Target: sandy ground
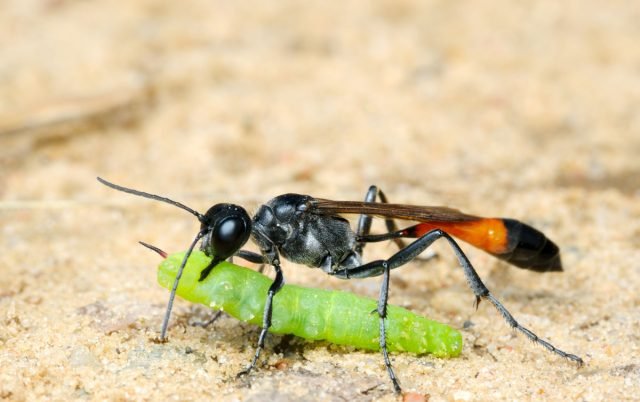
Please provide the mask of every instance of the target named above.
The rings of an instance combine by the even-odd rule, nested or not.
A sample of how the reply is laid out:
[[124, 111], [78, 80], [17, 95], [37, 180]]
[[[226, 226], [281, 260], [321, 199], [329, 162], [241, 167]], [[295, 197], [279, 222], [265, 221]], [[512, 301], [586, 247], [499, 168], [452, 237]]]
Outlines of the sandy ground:
[[[204, 308], [178, 302], [166, 345], [150, 342], [158, 333], [168, 293], [154, 280], [158, 257], [135, 243], [143, 239], [170, 251], [185, 249], [198, 227], [193, 217], [175, 208], [110, 190], [95, 182], [97, 174], [121, 184], [169, 196], [202, 211], [217, 202], [236, 202], [252, 210], [275, 195], [291, 191], [336, 199], [361, 199], [370, 183], [379, 185], [393, 201], [425, 205], [450, 205], [478, 215], [515, 217], [541, 228], [563, 248], [564, 274], [538, 274], [512, 268], [469, 246], [463, 246], [488, 286], [521, 322], [562, 349], [582, 356], [587, 364], [581, 370], [512, 332], [487, 302], [474, 311], [473, 298], [450, 249], [437, 243], [438, 261], [412, 264], [392, 276], [391, 301], [461, 329], [465, 343], [462, 355], [454, 360], [395, 353], [393, 363], [408, 398], [423, 396], [433, 401], [534, 400], [638, 400], [640, 392], [640, 117], [640, 8], [632, 1], [505, 1], [251, 2], [197, 1], [182, 2], [138, 1], [4, 0], [0, 13], [0, 396], [9, 400], [395, 400], [379, 354], [284, 336], [270, 336], [261, 367], [246, 380], [234, 379], [252, 356], [258, 329], [225, 316], [208, 330], [188, 325], [207, 314]], [[288, 283], [347, 290], [375, 297], [379, 280], [339, 281], [313, 270], [287, 263], [284, 267]], [[380, 258], [393, 252], [393, 245], [378, 244], [367, 249], [367, 258]]]

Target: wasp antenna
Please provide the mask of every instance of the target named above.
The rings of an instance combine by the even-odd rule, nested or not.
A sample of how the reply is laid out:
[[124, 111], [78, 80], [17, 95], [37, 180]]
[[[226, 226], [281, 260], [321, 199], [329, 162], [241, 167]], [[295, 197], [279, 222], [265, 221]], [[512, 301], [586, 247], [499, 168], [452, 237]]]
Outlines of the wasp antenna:
[[176, 275], [171, 291], [161, 330], [160, 341], [166, 341], [166, 334], [171, 313], [178, 285], [184, 269], [189, 257], [198, 241], [207, 233], [207, 230], [201, 230], [195, 237], [185, 254]]
[[129, 188], [117, 185], [101, 178], [102, 177], [97, 177], [97, 180], [101, 183], [113, 189], [120, 191], [138, 196], [155, 200], [163, 202], [170, 204], [187, 211], [196, 216], [200, 222], [203, 222], [204, 218], [202, 214], [183, 204], [165, 197], [160, 196]]
[[166, 252], [157, 247], [142, 241], [139, 241], [140, 244], [145, 247], [159, 254], [161, 257], [166, 259], [168, 255]]

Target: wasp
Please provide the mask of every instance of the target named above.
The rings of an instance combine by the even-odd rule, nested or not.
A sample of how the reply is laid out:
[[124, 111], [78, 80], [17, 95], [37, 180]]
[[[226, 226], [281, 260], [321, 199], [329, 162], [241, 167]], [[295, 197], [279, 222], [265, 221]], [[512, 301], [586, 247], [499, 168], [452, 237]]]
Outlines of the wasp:
[[[313, 268], [319, 268], [327, 274], [342, 279], [350, 279], [383, 276], [376, 309], [379, 319], [379, 345], [386, 369], [395, 391], [402, 392], [388, 355], [385, 324], [391, 271], [405, 265], [416, 258], [438, 239], [444, 239], [452, 248], [474, 295], [476, 307], [483, 300], [488, 300], [500, 313], [508, 325], [551, 352], [582, 365], [584, 361], [576, 355], [564, 352], [519, 323], [507, 309], [487, 288], [454, 237], [485, 251], [517, 267], [538, 272], [563, 271], [559, 247], [540, 231], [520, 221], [506, 218], [486, 218], [467, 214], [448, 207], [420, 206], [389, 203], [385, 194], [375, 186], [370, 187], [363, 201], [337, 201], [290, 193], [277, 196], [259, 207], [252, 218], [242, 206], [226, 203], [214, 204], [204, 215], [183, 204], [168, 198], [117, 185], [98, 177], [98, 181], [112, 189], [170, 204], [193, 214], [200, 223], [200, 228], [186, 252], [176, 276], [163, 321], [160, 338], [166, 341], [166, 333], [178, 283], [190, 254], [200, 241], [200, 249], [212, 260], [200, 273], [199, 281], [204, 280], [219, 263], [235, 256], [254, 263], [272, 265], [276, 275], [267, 291], [261, 329], [253, 359], [241, 375], [247, 374], [255, 367], [265, 343], [265, 339], [272, 322], [273, 300], [284, 284], [281, 258]], [[367, 243], [393, 240], [400, 250], [386, 259], [363, 262], [362, 255]], [[380, 234], [370, 234], [373, 217], [383, 218], [388, 232]], [[355, 231], [343, 214], [360, 214]], [[259, 253], [241, 249], [251, 237], [259, 249]], [[397, 220], [418, 222], [405, 228], [398, 228]]]

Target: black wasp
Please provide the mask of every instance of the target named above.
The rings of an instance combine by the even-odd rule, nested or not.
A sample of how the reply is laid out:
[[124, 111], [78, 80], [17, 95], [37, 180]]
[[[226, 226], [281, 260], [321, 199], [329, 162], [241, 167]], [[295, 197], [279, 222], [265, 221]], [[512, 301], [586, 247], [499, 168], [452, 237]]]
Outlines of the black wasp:
[[[582, 365], [583, 361], [580, 357], [562, 351], [518, 323], [508, 311], [493, 295], [484, 284], [452, 235], [513, 265], [538, 272], [563, 271], [558, 247], [540, 231], [517, 220], [500, 218], [484, 218], [466, 214], [452, 208], [405, 205], [388, 203], [386, 195], [375, 186], [369, 188], [364, 201], [334, 201], [296, 194], [285, 194], [276, 197], [260, 207], [252, 219], [243, 207], [226, 203], [215, 204], [204, 215], [180, 203], [167, 198], [120, 186], [98, 178], [101, 183], [116, 190], [171, 204], [195, 215], [201, 223], [200, 229], [190, 245], [176, 277], [163, 322], [160, 340], [166, 340], [167, 328], [178, 282], [189, 255], [198, 242], [202, 240], [200, 248], [213, 260], [201, 273], [200, 280], [204, 279], [218, 263], [234, 256], [256, 263], [270, 264], [275, 270], [275, 278], [267, 293], [262, 327], [256, 351], [250, 365], [240, 374], [246, 374], [255, 367], [271, 324], [273, 298], [284, 284], [280, 258], [315, 268], [320, 268], [327, 274], [343, 279], [383, 276], [377, 311], [380, 318], [380, 346], [387, 371], [397, 393], [401, 390], [389, 359], [386, 346], [384, 321], [386, 316], [390, 271], [404, 265], [418, 256], [437, 239], [444, 238], [453, 249], [476, 298], [476, 305], [483, 299], [490, 301], [512, 328], [554, 353]], [[385, 260], [362, 263], [362, 253], [366, 243], [393, 240], [401, 249]], [[381, 234], [369, 234], [373, 216], [384, 218], [388, 232]], [[360, 214], [356, 231], [341, 214]], [[260, 249], [260, 254], [241, 249], [250, 237]], [[420, 223], [400, 230], [394, 219], [413, 221]], [[403, 239], [415, 239], [406, 246]]]

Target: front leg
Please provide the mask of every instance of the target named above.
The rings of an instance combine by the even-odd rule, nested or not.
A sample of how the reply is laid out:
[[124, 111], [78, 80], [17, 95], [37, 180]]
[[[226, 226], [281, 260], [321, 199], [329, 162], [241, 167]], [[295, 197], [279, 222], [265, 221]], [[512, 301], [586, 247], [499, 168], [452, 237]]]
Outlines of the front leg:
[[[263, 273], [262, 272], [264, 267], [265, 261], [265, 257], [261, 254], [257, 253], [247, 250], [239, 250], [232, 256], [227, 259], [228, 262], [233, 263], [233, 257], [236, 256], [252, 263], [260, 264], [259, 272]], [[194, 322], [190, 325], [206, 328], [212, 324], [222, 315], [223, 311], [217, 311], [209, 320], [203, 321]], [[201, 272], [201, 280], [205, 278], [211, 270], [219, 262], [211, 262], [207, 268]]]
[[268, 261], [263, 254], [256, 253], [248, 250], [239, 250], [233, 255], [255, 264], [264, 264], [268, 262]]
[[267, 297], [263, 313], [263, 323], [261, 332], [259, 336], [258, 343], [253, 359], [249, 366], [238, 374], [240, 376], [248, 374], [255, 368], [261, 352], [264, 347], [266, 336], [272, 322], [273, 298], [277, 292], [281, 289], [284, 284], [284, 279], [280, 264], [278, 253], [274, 247], [263, 252], [265, 260], [274, 267], [276, 274], [275, 278], [268, 290]]

